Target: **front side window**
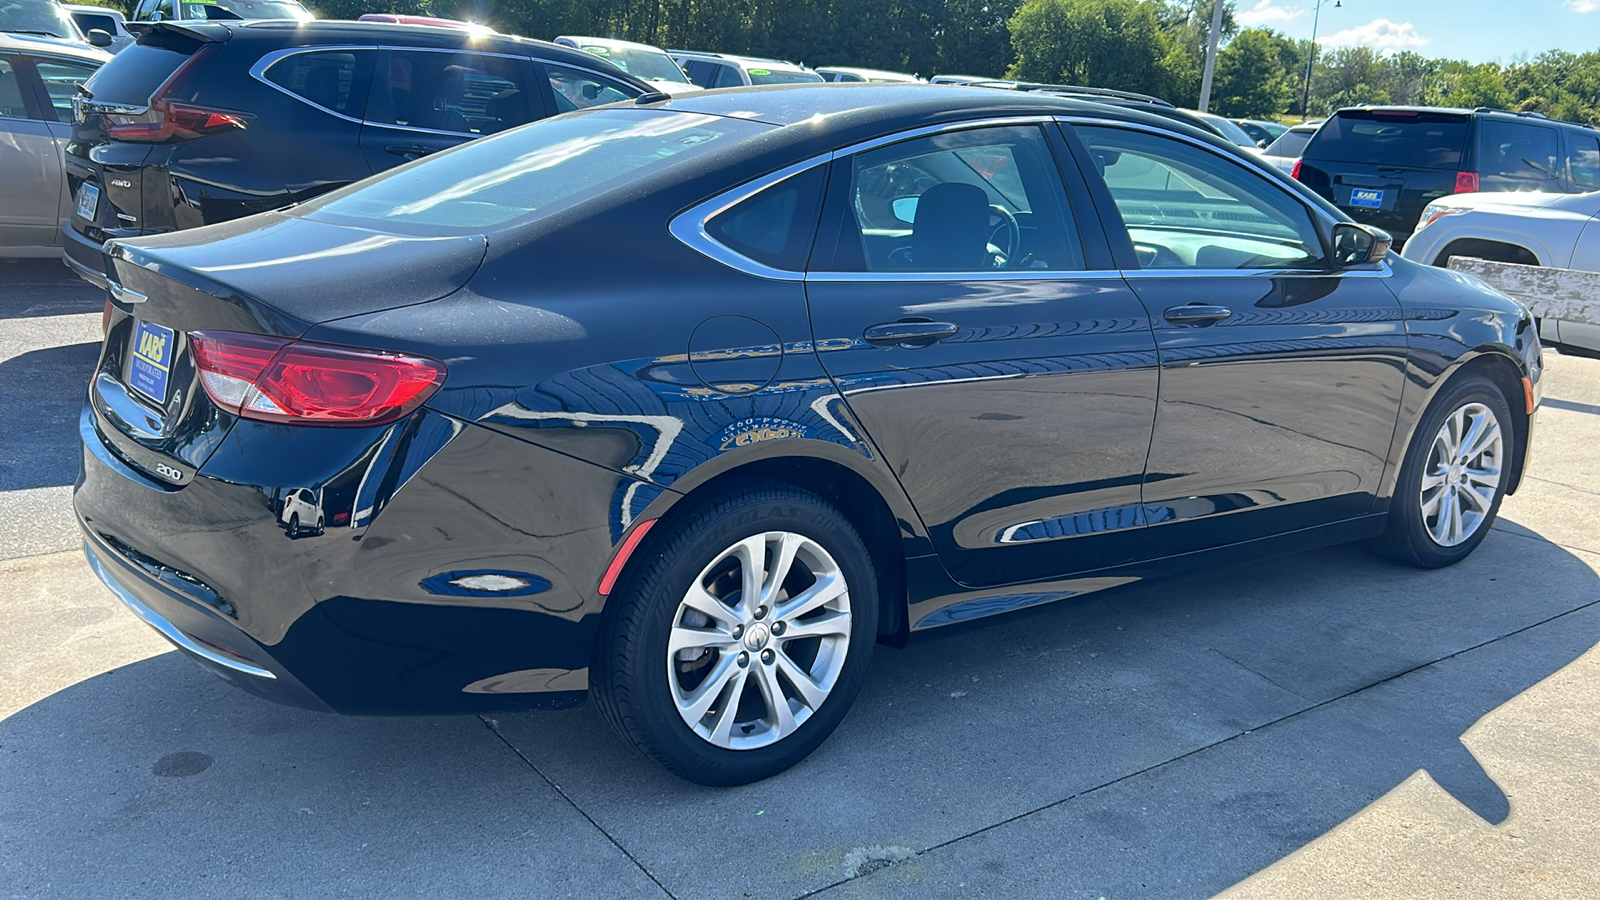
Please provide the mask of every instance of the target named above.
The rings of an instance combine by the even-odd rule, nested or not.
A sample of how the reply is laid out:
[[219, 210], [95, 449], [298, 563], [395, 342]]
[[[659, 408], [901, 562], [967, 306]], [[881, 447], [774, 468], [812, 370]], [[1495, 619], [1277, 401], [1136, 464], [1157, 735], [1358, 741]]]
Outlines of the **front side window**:
[[1179, 140], [1127, 129], [1081, 126], [1075, 129], [1093, 158], [1129, 234], [1142, 269], [1259, 269], [1302, 268], [1321, 265], [1325, 255], [1308, 207], [1268, 180], [1217, 154]]
[[373, 51], [349, 50], [328, 50], [292, 54], [271, 65], [265, 72], [265, 77], [274, 84], [313, 105], [352, 118], [360, 118], [363, 114], [365, 89], [372, 65]]
[[863, 152], [835, 166], [846, 167], [850, 178], [844, 224], [833, 266], [836, 271], [899, 272], [982, 272], [998, 270], [1081, 270], [1084, 266], [1081, 242], [1068, 212], [1065, 194], [1045, 136], [1037, 126], [1005, 126], [973, 129], [933, 135]]
[[1588, 190], [1600, 190], [1600, 138], [1574, 133], [1568, 133], [1568, 163], [1569, 177], [1576, 187]]
[[417, 50], [389, 50], [374, 77], [366, 117], [367, 121], [423, 130], [458, 134], [489, 135], [532, 120], [531, 102], [522, 82], [522, 60], [469, 53], [432, 52]]
[[93, 75], [98, 67], [93, 65], [56, 60], [40, 60], [35, 63], [35, 68], [47, 91], [57, 122], [72, 122], [72, 100], [79, 87]]
[[546, 63], [545, 68], [554, 97], [556, 112], [561, 113], [632, 99], [640, 93], [635, 89], [591, 73]]
[[1558, 133], [1554, 128], [1506, 121], [1485, 117], [1480, 120], [1479, 158], [1478, 163], [1483, 190], [1525, 190], [1554, 189], [1559, 163]]

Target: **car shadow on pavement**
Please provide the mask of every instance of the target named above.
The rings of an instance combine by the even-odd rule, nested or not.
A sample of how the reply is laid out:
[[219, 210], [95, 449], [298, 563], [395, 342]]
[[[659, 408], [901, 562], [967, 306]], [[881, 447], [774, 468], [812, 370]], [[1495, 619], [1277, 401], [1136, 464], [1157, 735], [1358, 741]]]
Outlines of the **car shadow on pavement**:
[[795, 897], [822, 890], [829, 896], [1203, 896], [1222, 890], [1316, 839], [1421, 769], [1490, 823], [1505, 819], [1510, 801], [1460, 742], [1472, 724], [1600, 643], [1600, 581], [1590, 563], [1539, 537], [1497, 531], [1464, 564], [1431, 573], [1402, 569], [1347, 547], [1144, 584], [922, 638], [901, 652], [879, 647], [865, 691], [839, 731], [811, 759], [765, 783], [714, 790], [679, 782], [620, 745], [591, 709], [457, 718], [353, 719], [280, 708], [230, 688], [173, 652], [116, 669], [54, 693], [0, 723], [0, 894], [86, 895], [136, 883], [187, 896], [245, 892], [577, 896]]
[[4, 422], [6, 452], [0, 455], [0, 492], [73, 484], [79, 467], [80, 443], [78, 421], [87, 386], [99, 355], [100, 344], [90, 342], [35, 350], [0, 362], [0, 422]]
[[102, 310], [107, 299], [106, 292], [84, 281], [66, 268], [59, 259], [26, 259], [11, 261], [0, 260], [0, 319], [24, 318], [96, 313]]

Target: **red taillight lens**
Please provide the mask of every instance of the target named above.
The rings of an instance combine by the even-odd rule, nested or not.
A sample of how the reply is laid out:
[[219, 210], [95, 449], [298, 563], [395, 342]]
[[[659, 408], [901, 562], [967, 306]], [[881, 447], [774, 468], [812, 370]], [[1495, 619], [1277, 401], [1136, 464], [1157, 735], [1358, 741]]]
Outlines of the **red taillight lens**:
[[443, 364], [419, 357], [232, 332], [197, 332], [189, 335], [194, 361], [207, 395], [220, 407], [247, 419], [308, 424], [378, 425], [395, 420], [415, 410], [433, 394], [446, 378]]
[[184, 85], [186, 73], [191, 75], [196, 64], [209, 55], [209, 47], [203, 47], [183, 62], [151, 96], [147, 110], [138, 114], [105, 113], [103, 117], [107, 136], [118, 140], [138, 142], [162, 142], [191, 139], [235, 129], [245, 129], [254, 118], [246, 113], [206, 108], [189, 103], [177, 102], [173, 98], [187, 93]]
[[1296, 160], [1293, 165], [1291, 172], [1291, 177], [1295, 180], [1300, 180], [1302, 169], [1302, 160]]
[[1473, 193], [1480, 191], [1480, 181], [1478, 172], [1457, 172], [1455, 184], [1455, 193]]

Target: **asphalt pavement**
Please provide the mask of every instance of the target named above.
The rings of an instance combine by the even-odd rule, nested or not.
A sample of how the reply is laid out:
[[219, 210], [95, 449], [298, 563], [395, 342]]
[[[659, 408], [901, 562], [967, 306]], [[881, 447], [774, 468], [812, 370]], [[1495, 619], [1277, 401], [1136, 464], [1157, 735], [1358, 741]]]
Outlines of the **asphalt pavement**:
[[52, 263], [0, 263], [0, 790], [0, 897], [440, 896], [753, 898], [958, 897], [1600, 897], [1600, 417], [1600, 361], [1552, 355], [1531, 474], [1477, 554], [1447, 571], [1413, 572], [1348, 546], [1125, 588], [925, 636], [903, 651], [880, 648], [858, 705], [823, 749], [793, 770], [755, 786], [708, 790], [672, 778], [622, 747], [591, 710], [432, 718], [347, 718], [280, 708], [235, 690], [182, 657], [111, 598], [83, 564], [67, 500], [76, 471], [76, 414], [95, 352], [102, 298]]

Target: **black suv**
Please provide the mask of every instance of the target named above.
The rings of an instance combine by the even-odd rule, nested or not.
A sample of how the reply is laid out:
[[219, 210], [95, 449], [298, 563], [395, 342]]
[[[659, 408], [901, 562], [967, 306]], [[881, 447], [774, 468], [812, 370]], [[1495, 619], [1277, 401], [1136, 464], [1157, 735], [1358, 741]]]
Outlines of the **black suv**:
[[1394, 235], [1397, 249], [1414, 229], [1424, 207], [1431, 201], [1454, 193], [1517, 191], [1576, 193], [1592, 190], [1570, 176], [1569, 163], [1581, 149], [1595, 147], [1600, 130], [1552, 120], [1536, 114], [1480, 108], [1475, 110], [1411, 107], [1362, 107], [1339, 110], [1315, 133], [1294, 169], [1294, 176], [1360, 222], [1380, 227]]
[[90, 282], [105, 285], [101, 245], [108, 239], [169, 232], [233, 219], [290, 205], [430, 153], [560, 112], [639, 96], [652, 88], [592, 54], [539, 41], [463, 30], [381, 23], [272, 21], [244, 23], [158, 23], [89, 79], [76, 102], [73, 138], [67, 149], [65, 170], [75, 212], [63, 229], [67, 264]]

